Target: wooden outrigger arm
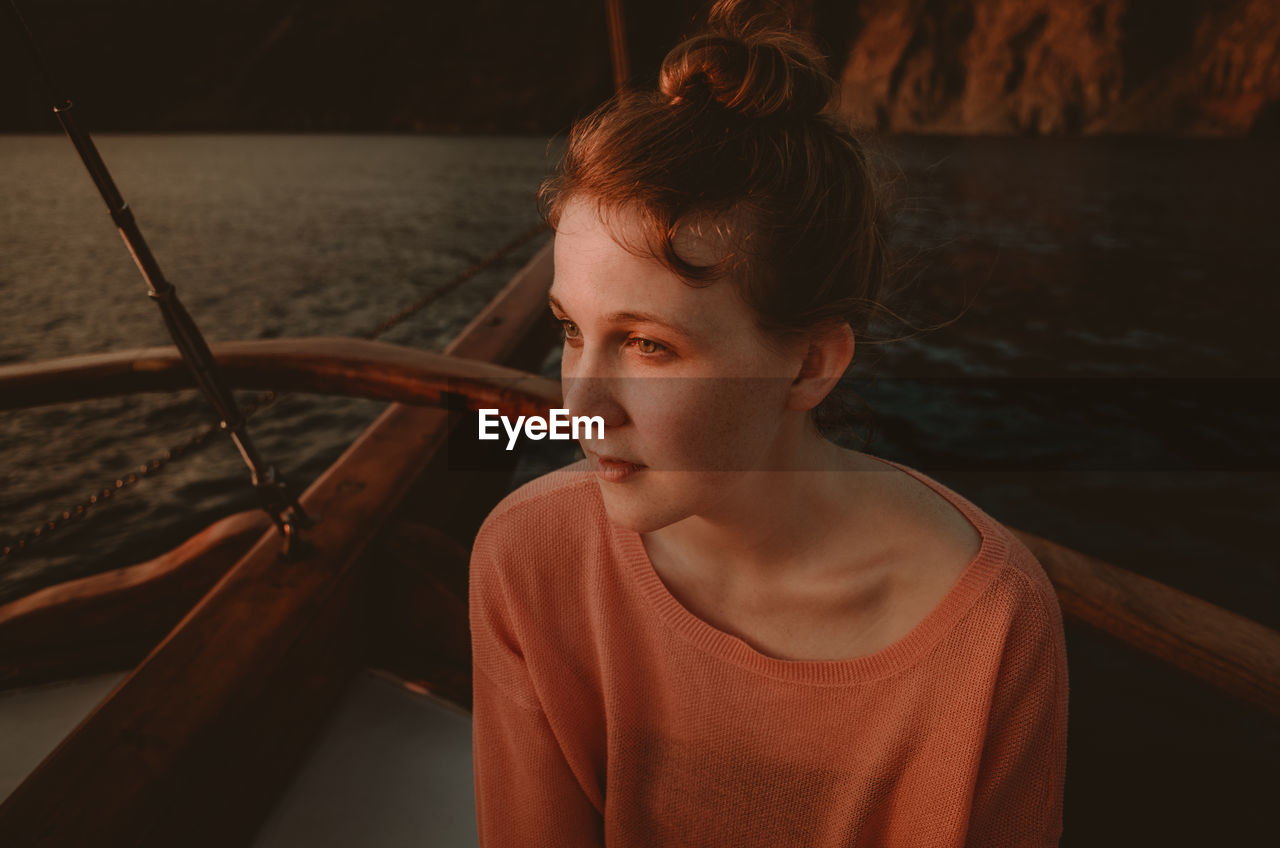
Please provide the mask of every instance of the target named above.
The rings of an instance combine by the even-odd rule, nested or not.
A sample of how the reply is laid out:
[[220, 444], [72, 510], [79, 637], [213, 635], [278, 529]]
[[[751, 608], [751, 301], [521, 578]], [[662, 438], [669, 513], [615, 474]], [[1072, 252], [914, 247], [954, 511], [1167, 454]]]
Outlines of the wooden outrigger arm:
[[1280, 718], [1280, 632], [1226, 609], [1136, 573], [1024, 531], [1010, 528], [1037, 558], [1054, 585], [1065, 617], [1081, 622], [1271, 714]]
[[[559, 382], [491, 363], [379, 342], [339, 337], [320, 337], [215, 343], [210, 346], [223, 377], [235, 388], [297, 391], [367, 398], [430, 406], [460, 406], [469, 410], [495, 406], [510, 414], [540, 414], [560, 403]], [[190, 372], [175, 347], [156, 347], [0, 367], [0, 411], [133, 393], [196, 388]]]

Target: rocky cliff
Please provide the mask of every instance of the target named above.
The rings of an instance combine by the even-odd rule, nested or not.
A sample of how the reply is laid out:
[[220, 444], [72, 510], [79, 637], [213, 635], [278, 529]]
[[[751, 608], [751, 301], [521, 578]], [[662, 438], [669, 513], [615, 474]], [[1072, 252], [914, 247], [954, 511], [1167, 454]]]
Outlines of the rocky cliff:
[[[1132, 132], [1236, 135], [1277, 129], [1277, 105], [1280, 101], [1280, 4], [1272, 0], [934, 0], [862, 0], [848, 26], [849, 38], [842, 64], [840, 106], [858, 121], [905, 132], [1054, 134]], [[823, 3], [814, 11], [821, 27]]]
[[[557, 131], [606, 96], [611, 84], [603, 0], [563, 0], [550, 4], [495, 0], [448, 4], [387, 0], [131, 0], [107, 4], [93, 0], [21, 1], [56, 71], [99, 129], [220, 130]], [[795, 0], [797, 25], [810, 29], [829, 53], [841, 82], [839, 106], [859, 123], [897, 132], [1070, 134], [1079, 133], [1280, 134], [1280, 1], [1252, 0]], [[695, 4], [678, 0], [633, 0], [625, 4], [633, 67], [639, 79], [653, 74], [665, 50], [696, 25]], [[13, 50], [0, 51], [0, 131], [55, 127], [27, 90]]]

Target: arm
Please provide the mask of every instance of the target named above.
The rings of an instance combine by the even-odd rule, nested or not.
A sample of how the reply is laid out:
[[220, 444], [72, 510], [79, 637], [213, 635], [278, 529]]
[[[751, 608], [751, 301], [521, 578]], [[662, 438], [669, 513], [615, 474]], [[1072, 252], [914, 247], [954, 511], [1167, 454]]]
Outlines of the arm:
[[1054, 599], [1046, 599], [1037, 593], [1012, 621], [991, 706], [986, 739], [975, 786], [967, 846], [1057, 846], [1062, 832], [1062, 804], [1065, 770], [1067, 721], [1067, 668], [1061, 618]]
[[476, 804], [480, 843], [483, 848], [543, 848], [598, 848], [603, 845], [603, 819], [579, 783], [537, 697], [508, 608], [489, 535], [483, 531], [472, 554], [470, 604], [473, 652], [473, 744]]

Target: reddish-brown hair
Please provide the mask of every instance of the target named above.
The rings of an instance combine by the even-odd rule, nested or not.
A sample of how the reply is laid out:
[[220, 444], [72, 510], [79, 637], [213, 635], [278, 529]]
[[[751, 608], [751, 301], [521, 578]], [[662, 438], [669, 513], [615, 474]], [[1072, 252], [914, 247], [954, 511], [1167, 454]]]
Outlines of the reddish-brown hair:
[[[881, 199], [863, 146], [847, 127], [824, 111], [834, 86], [820, 53], [807, 39], [759, 17], [748, 17], [737, 0], [722, 0], [711, 9], [707, 31], [677, 45], [663, 61], [657, 90], [623, 91], [573, 127], [557, 172], [543, 184], [539, 196], [544, 216], [553, 227], [570, 198], [587, 198], [606, 208], [631, 208], [640, 214], [648, 253], [693, 285], [727, 277], [735, 280], [765, 333], [787, 334], [835, 322], [847, 323], [861, 337], [878, 308], [887, 272], [885, 227]], [[683, 226], [718, 221], [729, 248], [726, 258], [712, 265], [695, 265], [676, 253], [676, 236]]]

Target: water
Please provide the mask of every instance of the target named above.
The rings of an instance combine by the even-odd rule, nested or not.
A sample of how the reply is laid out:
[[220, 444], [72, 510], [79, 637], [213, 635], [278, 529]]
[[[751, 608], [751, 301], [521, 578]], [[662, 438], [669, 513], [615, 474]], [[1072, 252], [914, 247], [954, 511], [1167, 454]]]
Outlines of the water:
[[[872, 452], [931, 472], [1004, 521], [1141, 573], [1279, 628], [1280, 570], [1274, 533], [1280, 525], [1280, 460], [1270, 443], [1277, 423], [1270, 405], [1280, 368], [1274, 335], [1280, 250], [1270, 212], [1280, 186], [1273, 145], [1241, 141], [911, 139], [889, 142], [883, 155], [900, 167], [901, 236], [919, 320], [959, 319], [935, 333], [882, 348], [859, 347], [854, 383], [878, 413]], [[532, 194], [546, 167], [544, 140], [359, 136], [190, 136], [102, 137], [99, 145], [162, 264], [210, 339], [359, 334], [537, 221]], [[1067, 810], [1078, 837], [1112, 814], [1145, 843], [1175, 844], [1200, 832], [1169, 810], [1205, 808], [1204, 833], [1249, 832], [1274, 789], [1275, 730], [1233, 703], [1071, 624], [1072, 728]], [[68, 142], [55, 137], [0, 137], [0, 364], [168, 343], [155, 309]], [[207, 425], [211, 416], [193, 392], [96, 401], [0, 415], [0, 532], [26, 530]], [[253, 506], [238, 456], [221, 442], [145, 481], [0, 570], [0, 602], [75, 575], [146, 558], [224, 514]], [[267, 454], [301, 485], [312, 479], [379, 413], [381, 403], [293, 395], [253, 418], [252, 433]], [[388, 335], [389, 341], [439, 349], [533, 251], [532, 245]]]
[[[539, 221], [531, 197], [546, 168], [545, 142], [525, 139], [347, 136], [103, 136], [98, 145], [160, 262], [209, 340], [361, 334]], [[170, 343], [158, 314], [86, 173], [66, 139], [51, 137], [0, 137], [0, 364]], [[194, 391], [173, 395], [142, 395], [6, 414], [0, 421], [0, 533], [29, 529], [207, 426], [212, 416]], [[195, 531], [220, 515], [254, 505], [238, 455], [225, 439], [119, 495], [0, 573], [0, 601], [48, 582], [156, 554], [155, 530]], [[379, 413], [380, 403], [294, 395], [254, 417], [250, 431], [266, 455], [299, 484], [309, 482]], [[537, 247], [535, 242], [382, 338], [386, 341], [438, 349], [467, 322]]]
[[889, 150], [903, 168], [908, 246], [921, 256], [917, 299], [940, 317], [963, 316], [945, 330], [884, 350], [886, 385], [880, 392], [884, 452], [927, 468], [964, 470], [938, 474], [1007, 522], [1157, 579], [1280, 628], [1280, 562], [1272, 536], [1280, 523], [1280, 464], [1274, 443], [1280, 348], [1273, 340], [1280, 244], [1269, 221], [1280, 179], [1272, 144], [1181, 140], [1031, 140], [995, 138], [916, 141]]
[[[1264, 222], [1280, 183], [1269, 146], [1237, 141], [1067, 141], [1007, 139], [915, 139], [888, 142], [880, 160], [896, 170], [901, 255], [914, 258], [898, 277], [916, 281], [910, 302], [918, 323], [958, 317], [944, 329], [893, 345], [859, 347], [852, 383], [878, 414], [872, 451], [915, 465], [955, 485], [1001, 518], [1280, 627], [1280, 573], [1269, 537], [1279, 518], [1270, 398], [1280, 374], [1280, 346], [1270, 343], [1279, 245]], [[210, 339], [359, 334], [537, 221], [532, 195], [546, 168], [548, 145], [541, 139], [380, 136], [103, 136], [98, 143], [163, 267]], [[169, 343], [154, 307], [69, 143], [58, 136], [0, 137], [0, 364]], [[30, 529], [204, 427], [210, 416], [195, 393], [109, 399], [0, 416], [0, 534]], [[0, 602], [44, 583], [152, 553], [147, 539], [159, 527], [195, 528], [248, 503], [240, 460], [228, 444], [217, 444], [139, 484], [0, 572]], [[380, 404], [294, 396], [254, 418], [253, 432], [270, 458], [305, 483], [376, 415]], [[534, 250], [533, 244], [385, 337], [394, 342], [439, 349]]]

